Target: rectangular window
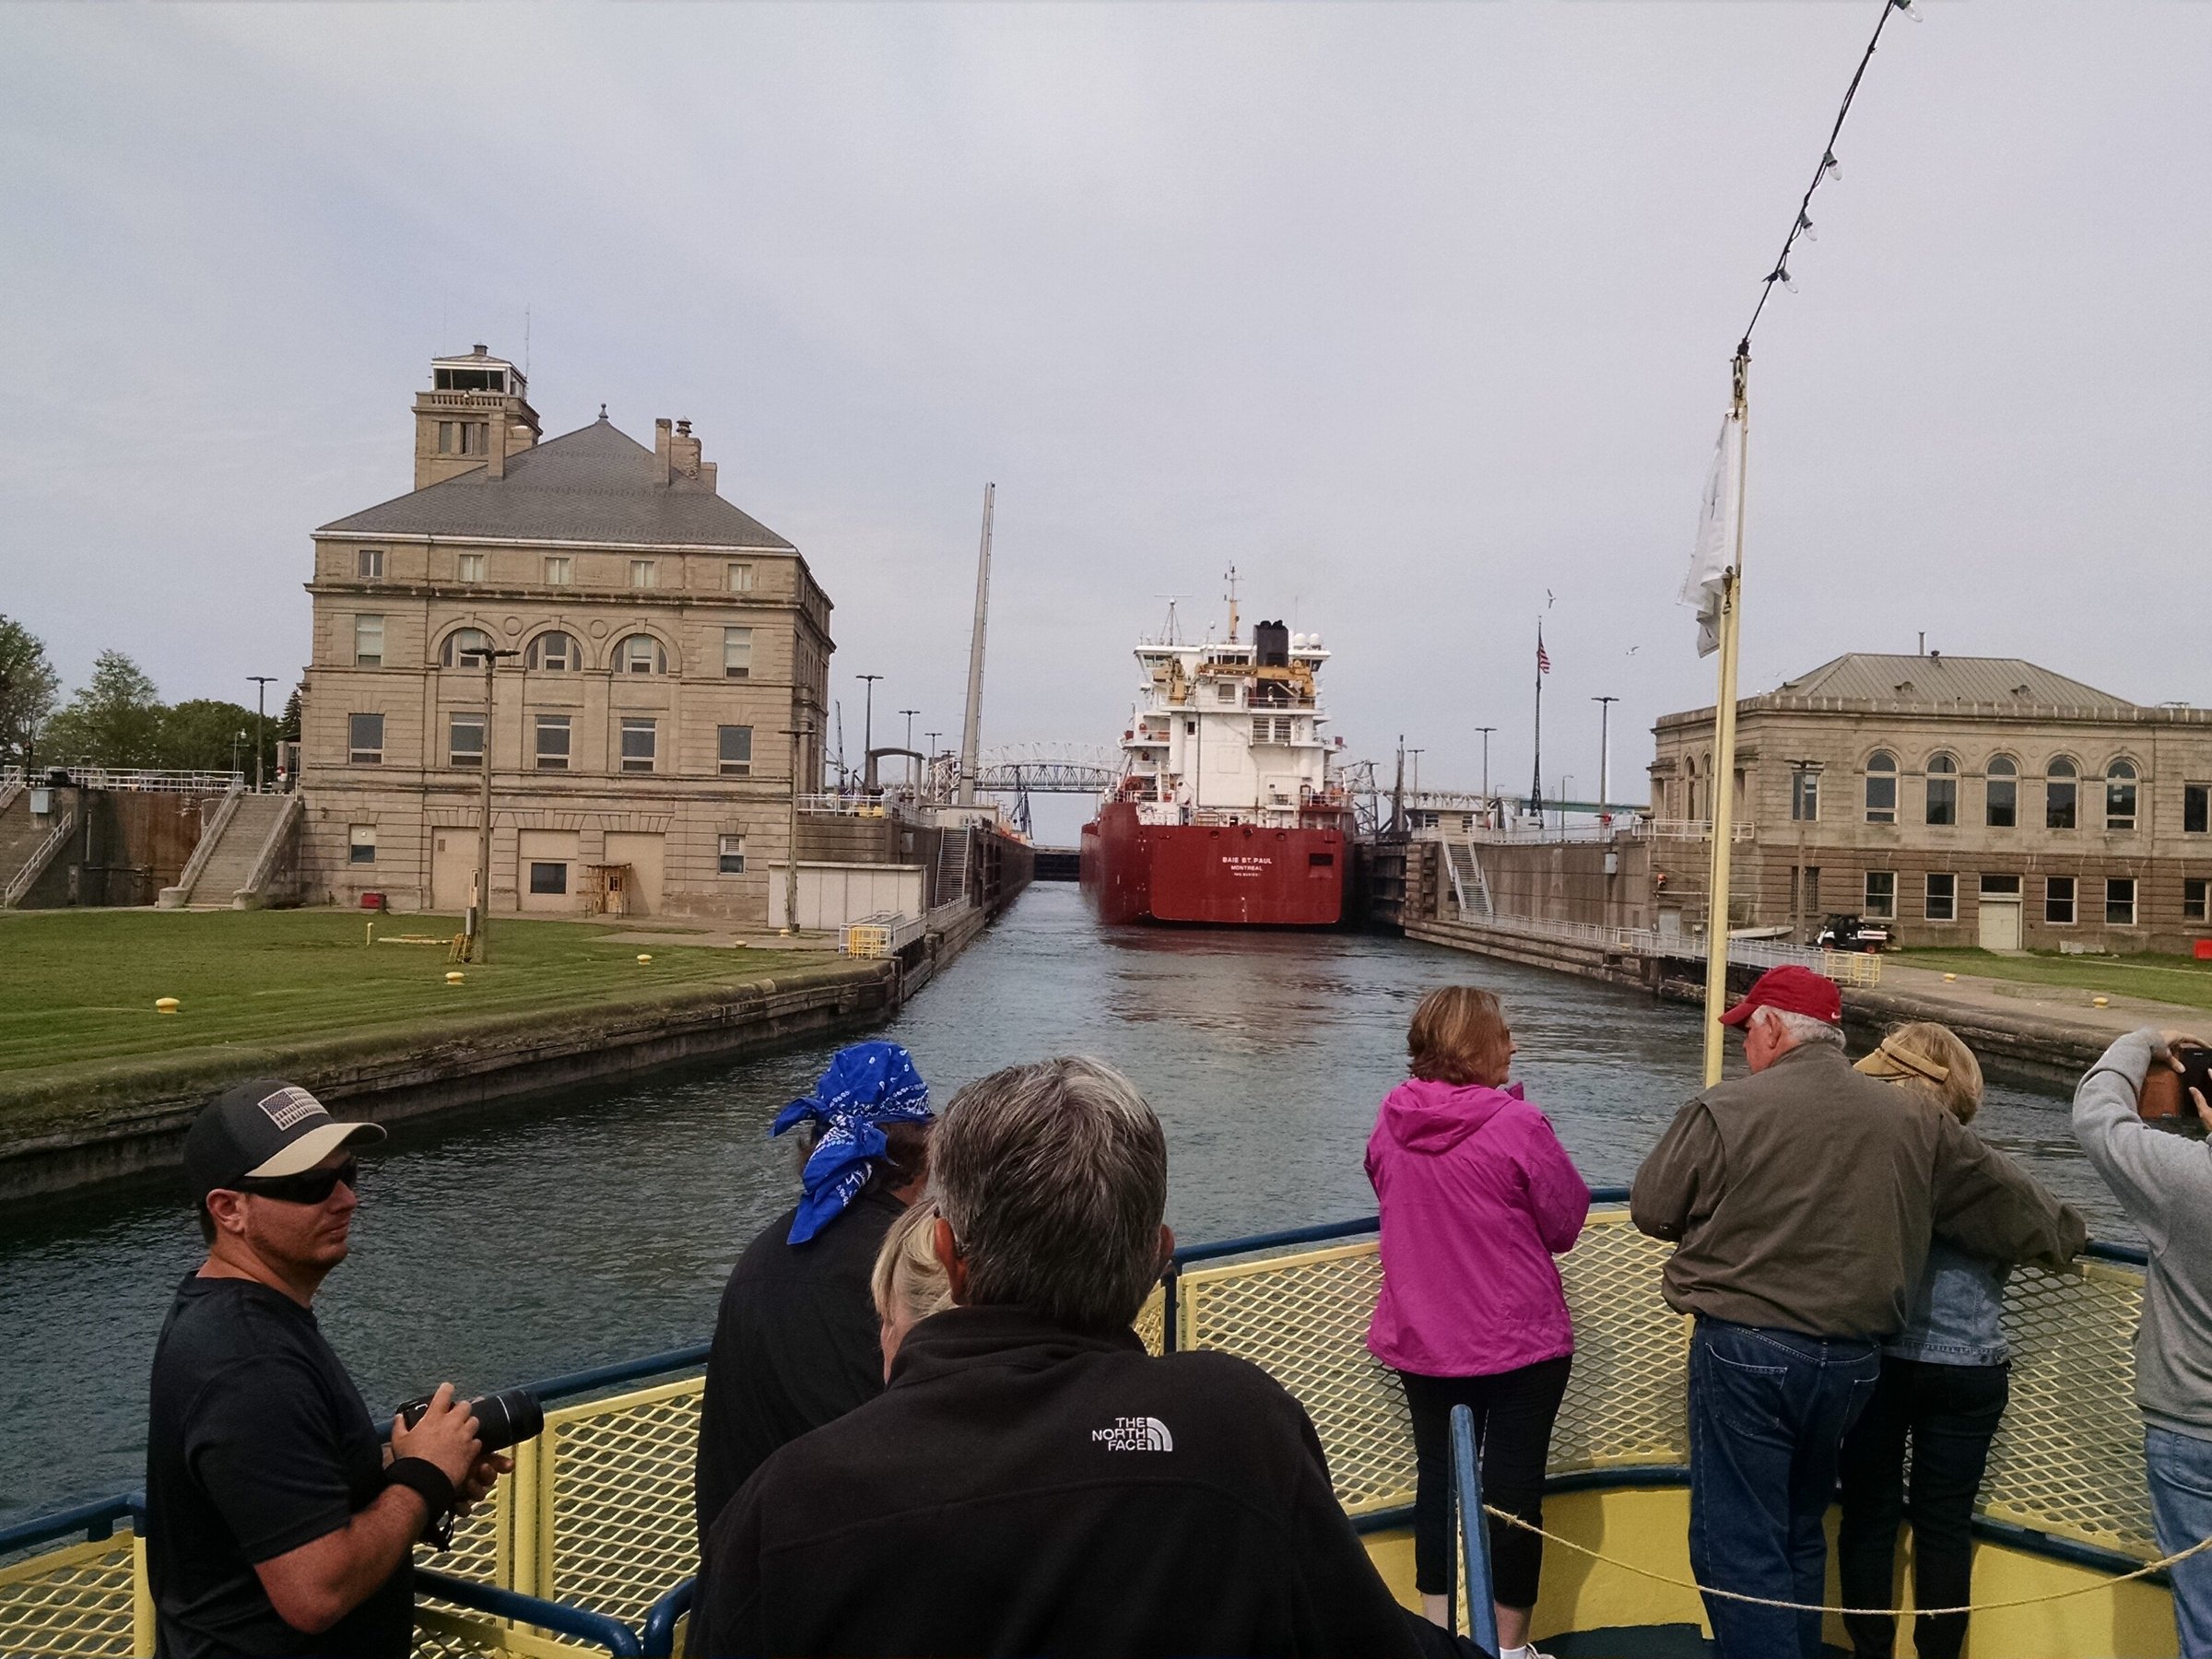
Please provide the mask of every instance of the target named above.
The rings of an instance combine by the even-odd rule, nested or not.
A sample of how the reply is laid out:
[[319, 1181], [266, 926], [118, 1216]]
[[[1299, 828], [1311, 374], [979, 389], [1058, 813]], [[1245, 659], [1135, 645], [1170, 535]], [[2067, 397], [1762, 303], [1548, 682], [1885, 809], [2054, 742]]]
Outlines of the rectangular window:
[[755, 583], [753, 564], [746, 562], [731, 562], [725, 565], [725, 589], [732, 592], [748, 592], [753, 591]]
[[2071, 830], [2077, 827], [2077, 782], [2053, 777], [2046, 781], [2046, 828], [2054, 830]]
[[459, 444], [457, 435], [458, 423], [452, 421], [440, 421], [438, 425], [438, 452], [441, 454], [459, 453]]
[[349, 826], [348, 863], [354, 865], [368, 865], [376, 862], [377, 841], [375, 826], [371, 824], [357, 824]]
[[359, 666], [381, 666], [383, 653], [385, 618], [381, 615], [357, 615], [354, 619], [354, 649], [356, 665]]
[[2105, 826], [2108, 831], [2131, 831], [2136, 828], [2137, 787], [2133, 767], [2120, 762], [2108, 776], [2106, 786]]
[[625, 772], [649, 773], [654, 771], [657, 747], [657, 726], [654, 717], [624, 716], [620, 725], [620, 770]]
[[1896, 912], [1896, 877], [1894, 872], [1881, 871], [1866, 871], [1865, 877], [1863, 912], [1868, 919], [1893, 920]]
[[1287, 745], [1292, 741], [1293, 722], [1289, 716], [1257, 715], [1253, 720], [1253, 743], [1259, 745]]
[[2203, 923], [2212, 919], [2212, 903], [2208, 903], [2208, 899], [2212, 899], [2212, 885], [2205, 878], [2184, 878], [2183, 886], [2183, 916], [2184, 921]]
[[2212, 784], [2194, 783], [2184, 785], [2183, 798], [2183, 829], [2184, 833], [2201, 834], [2212, 832]]
[[1987, 827], [2010, 829], [2017, 826], [2018, 782], [2012, 777], [1992, 773], [1986, 782], [1985, 820]]
[[1931, 922], [1951, 922], [1957, 919], [1957, 900], [1956, 877], [1954, 874], [1930, 872], [1925, 878], [1925, 919]]
[[359, 765], [379, 765], [382, 761], [384, 716], [380, 713], [353, 713], [348, 716], [349, 739], [348, 746], [348, 763]]
[[2020, 898], [2022, 891], [2022, 877], [2017, 875], [1998, 875], [1985, 874], [1979, 877], [1979, 890], [1982, 898], [2004, 900]]
[[454, 767], [475, 768], [484, 764], [485, 738], [485, 724], [482, 712], [455, 712], [449, 717], [449, 763]]
[[1217, 701], [1221, 704], [1233, 705], [1238, 701], [1238, 688], [1232, 683], [1221, 683], [1217, 688]]
[[568, 556], [547, 556], [544, 561], [544, 579], [547, 585], [571, 585], [572, 582], [571, 560]]
[[1818, 821], [1819, 773], [1808, 769], [1796, 769], [1791, 772], [1791, 817], [1794, 821]]
[[719, 773], [727, 776], [748, 776], [751, 772], [753, 728], [746, 725], [720, 725], [718, 731]]
[[724, 629], [724, 665], [725, 678], [749, 678], [752, 661], [753, 629], [748, 627], [728, 627]]
[[1867, 775], [1865, 782], [1865, 817], [1867, 823], [1895, 823], [1898, 782], [1895, 773]]
[[384, 556], [382, 548], [360, 548], [357, 555], [357, 576], [362, 580], [374, 580], [382, 578]]
[[745, 836], [735, 834], [724, 834], [718, 837], [718, 872], [724, 874], [744, 874], [746, 867]]
[[651, 559], [631, 559], [629, 564], [629, 585], [634, 589], [650, 589], [657, 587], [657, 561]]
[[485, 580], [486, 557], [480, 553], [462, 553], [457, 556], [457, 575], [460, 582], [467, 583], [479, 583]]
[[536, 770], [565, 771], [570, 770], [571, 749], [571, 717], [564, 715], [540, 715], [535, 721], [535, 758]]
[[2136, 882], [2134, 878], [2113, 877], [2105, 880], [2105, 920], [2108, 925], [2134, 926], [2136, 912]]
[[569, 865], [565, 862], [532, 861], [529, 865], [529, 891], [535, 895], [565, 895], [568, 891]]
[[2045, 923], [2055, 925], [2074, 925], [2077, 918], [2077, 882], [2074, 877], [2051, 876], [2045, 880]]

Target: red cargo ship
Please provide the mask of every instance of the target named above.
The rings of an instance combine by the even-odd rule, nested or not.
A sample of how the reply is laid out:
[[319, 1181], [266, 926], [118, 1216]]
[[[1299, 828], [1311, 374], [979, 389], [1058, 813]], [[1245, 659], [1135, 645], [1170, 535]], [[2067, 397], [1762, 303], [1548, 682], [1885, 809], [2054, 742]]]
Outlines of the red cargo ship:
[[1125, 773], [1081, 834], [1082, 888], [1108, 924], [1144, 921], [1243, 925], [1330, 925], [1342, 920], [1352, 819], [1347, 799], [1332, 781], [1314, 675], [1327, 656], [1318, 635], [1293, 634], [1280, 622], [1259, 622], [1249, 643], [1239, 642], [1232, 600], [1228, 641], [1190, 643], [1177, 639], [1172, 610], [1163, 640], [1140, 643], [1135, 653], [1144, 677], [1139, 710], [1123, 739]]

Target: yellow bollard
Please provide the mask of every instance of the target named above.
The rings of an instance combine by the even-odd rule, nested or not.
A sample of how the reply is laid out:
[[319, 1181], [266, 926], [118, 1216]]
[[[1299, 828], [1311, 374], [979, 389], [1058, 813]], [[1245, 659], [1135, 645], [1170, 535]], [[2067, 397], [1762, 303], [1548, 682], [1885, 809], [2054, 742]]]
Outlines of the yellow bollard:
[[157, 999], [155, 1004], [157, 1014], [165, 1016], [175, 1015], [180, 1012], [180, 1000], [172, 996], [165, 996]]
[[451, 985], [457, 985], [464, 982], [465, 974], [457, 970], [445, 973], [445, 982]]
[[372, 945], [374, 941], [374, 933], [375, 924], [372, 919], [366, 924], [365, 944]]
[[641, 954], [637, 956], [636, 960], [641, 964], [650, 964], [653, 959], [650, 954]]
[[1956, 981], [1957, 977], [1956, 972], [1951, 972], [1947, 971], [1944, 973], [1943, 978], [1946, 982], [1951, 982]]
[[2109, 998], [2102, 995], [2092, 996], [2092, 1006], [2099, 1008], [2103, 1008], [2109, 1006]]

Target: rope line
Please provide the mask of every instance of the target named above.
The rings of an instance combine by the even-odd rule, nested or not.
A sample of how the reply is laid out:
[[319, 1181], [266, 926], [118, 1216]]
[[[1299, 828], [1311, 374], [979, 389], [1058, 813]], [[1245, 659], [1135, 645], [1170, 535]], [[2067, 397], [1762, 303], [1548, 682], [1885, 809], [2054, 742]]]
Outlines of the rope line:
[[1772, 1599], [1712, 1588], [1628, 1562], [1555, 1534], [1486, 1502], [1482, 1507], [1487, 1515], [1585, 1557], [1648, 1580], [1743, 1604], [1799, 1612], [1885, 1617], [1929, 1617], [1962, 1615], [2039, 1605], [2106, 1591], [2114, 1584], [2147, 1577], [2212, 1548], [2212, 1537], [2207, 1537], [2186, 1549], [2100, 1582], [2047, 1594], [1946, 1607], [1848, 1607]]

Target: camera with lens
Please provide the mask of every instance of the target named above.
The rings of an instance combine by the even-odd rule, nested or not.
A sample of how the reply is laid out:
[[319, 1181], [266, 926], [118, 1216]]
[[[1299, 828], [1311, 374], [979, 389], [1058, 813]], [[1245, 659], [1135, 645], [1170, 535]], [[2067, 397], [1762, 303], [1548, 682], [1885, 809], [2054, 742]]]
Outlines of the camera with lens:
[[[477, 1438], [485, 1453], [497, 1453], [538, 1435], [544, 1429], [544, 1410], [538, 1399], [526, 1390], [516, 1387], [463, 1402], [474, 1417]], [[399, 1415], [411, 1430], [426, 1413], [433, 1396], [426, 1394], [399, 1406]]]

